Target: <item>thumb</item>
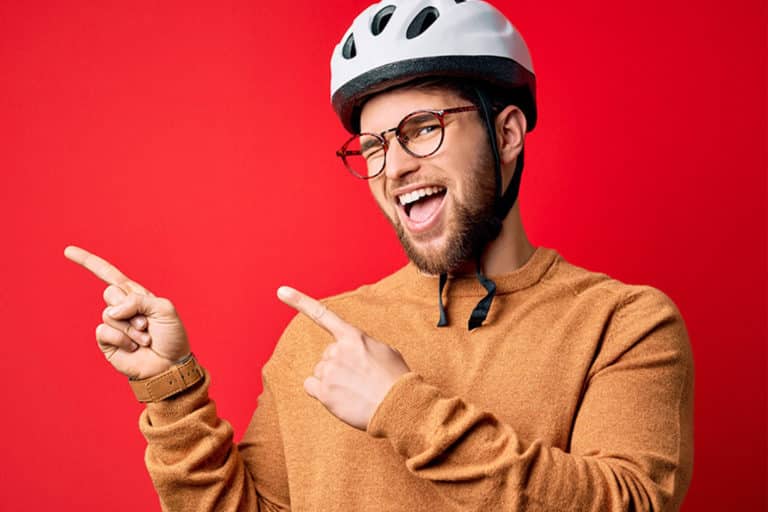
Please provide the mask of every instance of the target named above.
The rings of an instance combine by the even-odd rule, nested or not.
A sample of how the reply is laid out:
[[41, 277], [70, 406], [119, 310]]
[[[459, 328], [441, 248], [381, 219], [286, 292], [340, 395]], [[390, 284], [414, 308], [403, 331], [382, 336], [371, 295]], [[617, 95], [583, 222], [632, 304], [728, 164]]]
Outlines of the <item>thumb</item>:
[[139, 314], [143, 314], [149, 316], [153, 313], [156, 308], [154, 302], [153, 297], [146, 295], [130, 292], [120, 304], [107, 308], [106, 314], [115, 319], [122, 320], [131, 318]]

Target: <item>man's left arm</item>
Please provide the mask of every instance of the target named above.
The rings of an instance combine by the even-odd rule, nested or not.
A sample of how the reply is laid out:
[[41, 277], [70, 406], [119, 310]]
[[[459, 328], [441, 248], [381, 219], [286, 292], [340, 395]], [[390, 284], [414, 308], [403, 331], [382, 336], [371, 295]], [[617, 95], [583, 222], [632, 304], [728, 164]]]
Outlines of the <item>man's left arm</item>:
[[329, 332], [337, 341], [328, 345], [312, 376], [306, 378], [304, 389], [341, 420], [375, 437], [387, 439], [414, 475], [432, 483], [446, 500], [460, 510], [570, 511], [678, 510], [690, 482], [693, 452], [693, 361], [687, 331], [679, 311], [668, 297], [654, 288], [634, 286], [616, 309], [585, 385], [582, 399], [576, 415], [568, 451], [548, 445], [541, 439], [525, 442], [516, 433], [515, 428], [458, 396], [448, 396], [410, 370], [398, 351], [345, 322], [319, 302], [293, 289], [282, 288], [277, 295]]
[[395, 383], [370, 420], [367, 430], [372, 436], [387, 438], [413, 474], [433, 483], [447, 500], [463, 510], [554, 510], [561, 511], [678, 510], [691, 480], [693, 451], [693, 361], [686, 329], [677, 307], [662, 293], [650, 287], [634, 287], [635, 292], [622, 302], [606, 332], [604, 346], [589, 377], [573, 427], [570, 448], [567, 452], [538, 441], [522, 442], [513, 426], [499, 421], [492, 413], [480, 410], [460, 397], [447, 396], [414, 373], [408, 373]]

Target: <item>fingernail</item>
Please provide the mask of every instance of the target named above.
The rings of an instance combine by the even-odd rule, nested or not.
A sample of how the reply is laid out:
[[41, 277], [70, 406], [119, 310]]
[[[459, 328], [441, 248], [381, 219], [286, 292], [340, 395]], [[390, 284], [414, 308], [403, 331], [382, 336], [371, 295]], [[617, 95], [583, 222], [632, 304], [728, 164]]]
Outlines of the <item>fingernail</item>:
[[138, 343], [132, 342], [131, 349], [131, 351], [136, 351], [139, 347]]
[[277, 291], [277, 294], [279, 298], [284, 300], [289, 298], [292, 290], [290, 287], [284, 286], [280, 286]]
[[145, 327], [146, 323], [146, 319], [142, 317], [136, 321], [138, 329], [142, 329]]
[[151, 340], [150, 335], [146, 333], [143, 333], [140, 337], [140, 339], [142, 342], [144, 346], [150, 345], [149, 344]]
[[116, 316], [119, 311], [119, 307], [115, 306], [113, 307], [111, 307], [107, 308], [106, 312], [108, 315], [113, 317]]

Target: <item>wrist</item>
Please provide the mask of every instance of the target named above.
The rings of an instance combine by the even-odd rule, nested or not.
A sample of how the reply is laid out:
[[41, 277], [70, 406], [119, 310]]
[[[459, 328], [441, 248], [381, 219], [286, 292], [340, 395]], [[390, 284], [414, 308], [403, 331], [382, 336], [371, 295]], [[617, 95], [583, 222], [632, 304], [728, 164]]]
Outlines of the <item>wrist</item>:
[[176, 365], [180, 365], [185, 363], [193, 357], [194, 357], [193, 353], [190, 351], [184, 356], [176, 360], [172, 363], [172, 366]]
[[129, 378], [129, 383], [139, 402], [155, 402], [167, 399], [192, 387], [204, 377], [203, 371], [194, 357], [192, 352], [177, 360], [166, 370], [156, 375], [140, 379]]
[[138, 375], [126, 375], [130, 381], [137, 381], [150, 379], [162, 374], [173, 368], [175, 366], [186, 363], [194, 354], [188, 351], [184, 356], [174, 359], [163, 358], [159, 357], [150, 364], [144, 366]]

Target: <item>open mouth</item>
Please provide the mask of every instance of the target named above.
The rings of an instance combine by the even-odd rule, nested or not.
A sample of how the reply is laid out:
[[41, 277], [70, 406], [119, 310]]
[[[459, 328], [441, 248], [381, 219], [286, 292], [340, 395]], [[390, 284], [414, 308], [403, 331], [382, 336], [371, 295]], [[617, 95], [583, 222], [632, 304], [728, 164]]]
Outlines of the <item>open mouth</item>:
[[440, 207], [446, 194], [447, 188], [438, 186], [425, 187], [397, 196], [397, 201], [407, 217], [415, 224], [420, 224], [424, 223], [433, 217]]

